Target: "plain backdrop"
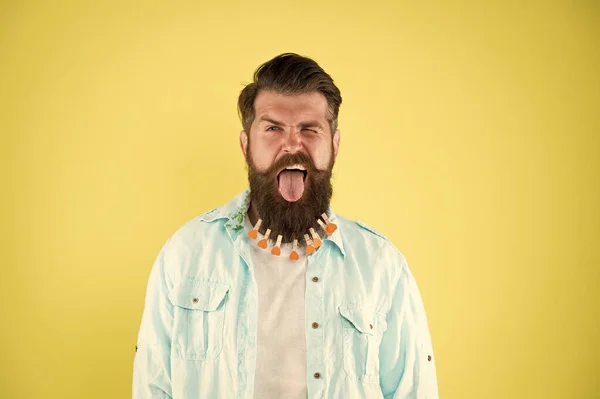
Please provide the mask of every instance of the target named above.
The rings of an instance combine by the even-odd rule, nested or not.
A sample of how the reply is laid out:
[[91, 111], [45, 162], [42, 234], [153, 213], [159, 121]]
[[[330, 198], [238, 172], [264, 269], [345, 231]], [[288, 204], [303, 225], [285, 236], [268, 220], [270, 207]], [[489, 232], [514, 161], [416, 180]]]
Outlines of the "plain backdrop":
[[237, 96], [259, 64], [285, 51], [314, 57], [332, 76], [344, 95], [340, 113], [341, 146], [334, 172], [334, 211], [365, 222], [387, 235], [406, 257], [420, 287], [427, 312], [437, 362], [440, 397], [445, 399], [598, 398], [600, 237], [600, 44], [599, 3], [594, 1], [357, 1], [330, 1], [0, 1], [0, 299], [0, 390], [2, 398], [130, 398], [134, 352], [149, 271], [162, 245], [183, 223], [228, 201], [247, 186], [245, 165], [238, 143]]

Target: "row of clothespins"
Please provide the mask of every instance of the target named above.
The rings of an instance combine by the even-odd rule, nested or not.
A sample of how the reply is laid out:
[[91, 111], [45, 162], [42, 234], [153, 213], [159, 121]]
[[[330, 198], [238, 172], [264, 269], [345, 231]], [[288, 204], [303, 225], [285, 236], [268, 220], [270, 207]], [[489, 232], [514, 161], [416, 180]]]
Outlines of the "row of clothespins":
[[[322, 241], [318, 233], [313, 228], [309, 228], [310, 237], [309, 234], [304, 234], [304, 238], [306, 245], [305, 251], [308, 256], [313, 253], [322, 245]], [[324, 220], [318, 219], [317, 222], [325, 231], [327, 236], [331, 236], [337, 229], [337, 225], [331, 222], [325, 212], [321, 216]], [[254, 240], [258, 237], [258, 232], [263, 220], [259, 218], [252, 230], [248, 232], [248, 237]], [[292, 250], [289, 256], [290, 260], [299, 260], [298, 247], [298, 240], [293, 238]], [[266, 249], [268, 245], [268, 241], [271, 231], [268, 227], [264, 236], [257, 244], [261, 249]], [[280, 256], [281, 252], [280, 248], [282, 239], [282, 235], [278, 235], [275, 246], [271, 250], [271, 254], [275, 256]]]

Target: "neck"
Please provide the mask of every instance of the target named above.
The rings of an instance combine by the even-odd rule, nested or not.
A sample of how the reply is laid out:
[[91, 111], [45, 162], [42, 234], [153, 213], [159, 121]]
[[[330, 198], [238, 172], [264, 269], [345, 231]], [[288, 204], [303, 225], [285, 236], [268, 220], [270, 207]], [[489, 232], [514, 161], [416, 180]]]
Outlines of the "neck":
[[258, 220], [258, 213], [254, 204], [255, 203], [251, 201], [248, 210], [248, 215], [251, 225], [254, 226]]

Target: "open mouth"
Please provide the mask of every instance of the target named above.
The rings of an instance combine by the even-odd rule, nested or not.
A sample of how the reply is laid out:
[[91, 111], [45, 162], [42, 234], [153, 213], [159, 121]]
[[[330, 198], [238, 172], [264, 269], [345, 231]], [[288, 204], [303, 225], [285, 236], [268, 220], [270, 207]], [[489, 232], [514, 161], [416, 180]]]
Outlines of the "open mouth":
[[308, 174], [306, 168], [302, 165], [297, 164], [285, 168], [280, 171], [277, 176], [279, 191], [283, 198], [290, 202], [294, 202], [298, 200], [302, 197], [304, 191], [306, 178]]
[[282, 169], [278, 172], [277, 177], [278, 183], [279, 183], [282, 172], [288, 172], [286, 171], [293, 172], [301, 172], [303, 176], [303, 181], [305, 181], [308, 173], [305, 166], [298, 164], [290, 166], [289, 166]]
[[280, 182], [280, 178], [282, 174], [282, 172], [286, 171], [297, 172], [301, 172], [303, 176], [302, 179], [304, 183], [305, 181], [308, 173], [306, 170], [296, 169], [290, 169], [286, 168], [279, 172], [279, 173], [277, 176], [278, 183]]

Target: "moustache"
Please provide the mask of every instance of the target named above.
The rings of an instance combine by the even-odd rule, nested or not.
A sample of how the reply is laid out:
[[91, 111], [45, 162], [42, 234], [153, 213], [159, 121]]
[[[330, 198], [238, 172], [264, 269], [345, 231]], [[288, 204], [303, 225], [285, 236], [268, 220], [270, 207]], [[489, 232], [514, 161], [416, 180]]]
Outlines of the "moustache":
[[281, 170], [298, 164], [303, 166], [308, 173], [318, 171], [315, 165], [310, 156], [304, 153], [295, 153], [293, 154], [288, 154], [284, 155], [276, 161], [266, 170], [260, 173], [266, 175], [270, 175], [276, 177]]

